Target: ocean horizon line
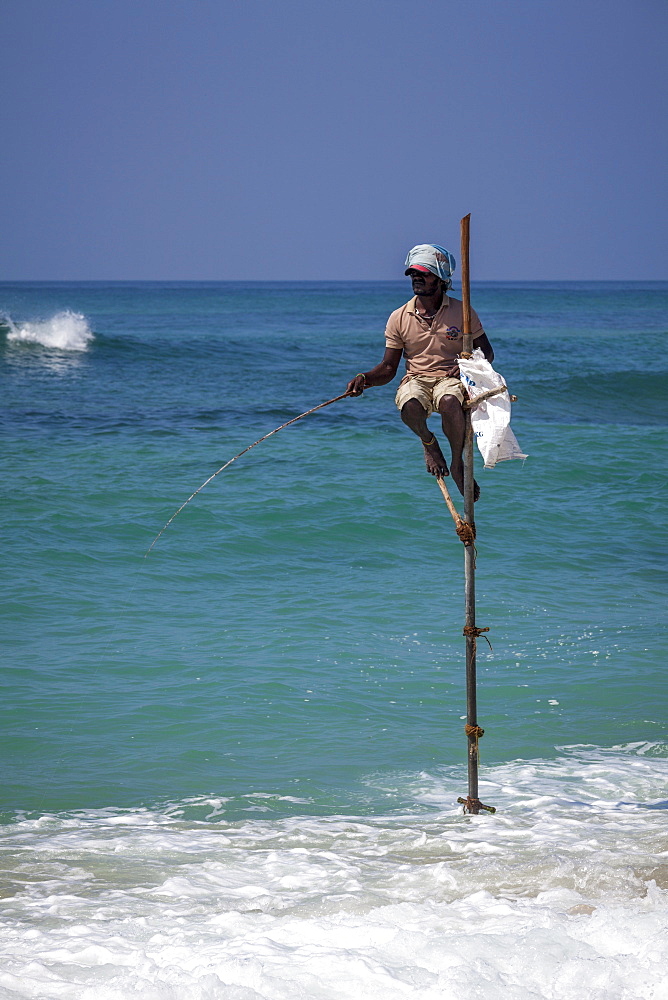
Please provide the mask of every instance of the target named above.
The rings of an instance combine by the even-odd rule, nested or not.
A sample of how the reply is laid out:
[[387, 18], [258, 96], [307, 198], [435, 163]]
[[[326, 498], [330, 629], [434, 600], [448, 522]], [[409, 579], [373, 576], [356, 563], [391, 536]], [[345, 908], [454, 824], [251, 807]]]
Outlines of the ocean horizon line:
[[[301, 287], [325, 286], [330, 288], [340, 286], [405, 286], [407, 280], [403, 277], [389, 279], [244, 279], [222, 278], [183, 279], [177, 278], [145, 279], [116, 278], [110, 279], [39, 279], [21, 278], [0, 280], [0, 288], [17, 287], [35, 287], [74, 286], [104, 287], [115, 286], [121, 287], [190, 286], [239, 286], [272, 287], [280, 286]], [[584, 288], [593, 286], [608, 288], [616, 286], [626, 287], [647, 286], [658, 289], [668, 288], [668, 279], [569, 279], [471, 279], [471, 287], [556, 288], [566, 285]], [[461, 288], [460, 282], [455, 279], [452, 287], [456, 290]]]

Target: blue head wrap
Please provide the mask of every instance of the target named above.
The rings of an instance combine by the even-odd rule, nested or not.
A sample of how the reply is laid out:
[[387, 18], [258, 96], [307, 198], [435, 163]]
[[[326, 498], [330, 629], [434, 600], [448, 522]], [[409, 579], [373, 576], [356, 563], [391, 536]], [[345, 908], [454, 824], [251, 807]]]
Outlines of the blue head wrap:
[[448, 290], [452, 285], [452, 275], [456, 266], [455, 258], [449, 251], [440, 245], [432, 244], [422, 244], [414, 247], [409, 251], [405, 263], [406, 273], [412, 267], [416, 266], [426, 268], [444, 281]]

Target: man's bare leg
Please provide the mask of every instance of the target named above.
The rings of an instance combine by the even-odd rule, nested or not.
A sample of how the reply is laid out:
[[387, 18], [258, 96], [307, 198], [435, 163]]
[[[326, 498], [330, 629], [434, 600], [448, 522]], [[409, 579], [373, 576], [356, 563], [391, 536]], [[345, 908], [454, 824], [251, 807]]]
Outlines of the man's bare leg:
[[[461, 494], [464, 495], [464, 471], [462, 455], [463, 451], [465, 431], [465, 415], [459, 399], [453, 395], [446, 395], [439, 401], [439, 412], [441, 416], [443, 430], [449, 441], [451, 448], [451, 474]], [[474, 487], [474, 500], [477, 500], [480, 494], [480, 489], [476, 481]]]
[[[426, 466], [429, 473], [436, 476], [447, 476], [449, 472], [447, 464], [437, 440], [428, 428], [427, 423], [427, 414], [424, 408], [417, 399], [409, 399], [401, 409], [401, 417], [403, 421], [422, 441], [424, 448]], [[424, 443], [428, 441], [433, 442], [428, 445]]]

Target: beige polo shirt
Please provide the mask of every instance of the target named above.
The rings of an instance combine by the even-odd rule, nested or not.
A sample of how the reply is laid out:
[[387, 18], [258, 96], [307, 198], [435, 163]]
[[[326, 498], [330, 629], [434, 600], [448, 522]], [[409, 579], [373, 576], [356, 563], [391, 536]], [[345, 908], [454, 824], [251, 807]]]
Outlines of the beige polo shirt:
[[[430, 324], [419, 316], [416, 310], [416, 296], [391, 314], [387, 323], [385, 336], [387, 348], [402, 349], [406, 362], [406, 375], [402, 381], [413, 375], [420, 374], [435, 376], [443, 375], [452, 365], [463, 348], [463, 308], [460, 300], [444, 295], [442, 305]], [[471, 309], [471, 331], [473, 342], [485, 333], [476, 313]]]

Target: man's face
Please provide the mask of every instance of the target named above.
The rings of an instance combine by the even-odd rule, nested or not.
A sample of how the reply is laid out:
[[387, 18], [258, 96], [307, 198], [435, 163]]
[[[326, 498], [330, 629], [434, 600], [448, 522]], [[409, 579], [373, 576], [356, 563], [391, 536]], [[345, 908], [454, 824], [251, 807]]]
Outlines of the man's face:
[[413, 291], [414, 294], [419, 295], [431, 296], [437, 293], [441, 285], [441, 279], [436, 275], [429, 271], [423, 271], [412, 268], [408, 269], [408, 275], [411, 279]]

